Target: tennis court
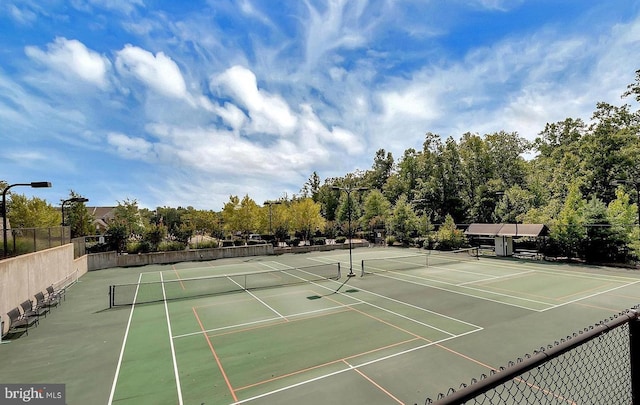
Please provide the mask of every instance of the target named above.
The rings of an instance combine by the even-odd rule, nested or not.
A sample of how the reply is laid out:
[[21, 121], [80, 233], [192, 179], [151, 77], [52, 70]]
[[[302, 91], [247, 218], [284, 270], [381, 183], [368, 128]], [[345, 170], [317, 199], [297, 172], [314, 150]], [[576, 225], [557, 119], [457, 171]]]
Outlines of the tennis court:
[[[122, 404], [315, 404], [338, 403], [361, 404], [416, 404], [500, 366], [638, 303], [640, 276], [633, 271], [600, 267], [572, 266], [542, 262], [455, 255], [427, 255], [417, 249], [361, 248], [353, 250], [353, 277], [349, 277], [349, 251], [320, 252], [191, 263], [91, 272], [68, 291], [69, 302], [101, 289], [101, 309], [86, 317], [111, 329], [99, 336], [111, 336], [86, 362], [101, 362], [100, 373], [77, 362], [82, 378], [69, 371], [50, 374], [52, 381], [67, 384], [68, 404], [83, 403], [81, 398], [92, 397], [95, 403]], [[26, 338], [0, 347], [0, 351], [37, 337], [42, 325]], [[68, 301], [60, 310], [70, 312]], [[74, 336], [75, 343], [82, 345], [82, 338]], [[0, 370], [0, 378], [9, 375]]]

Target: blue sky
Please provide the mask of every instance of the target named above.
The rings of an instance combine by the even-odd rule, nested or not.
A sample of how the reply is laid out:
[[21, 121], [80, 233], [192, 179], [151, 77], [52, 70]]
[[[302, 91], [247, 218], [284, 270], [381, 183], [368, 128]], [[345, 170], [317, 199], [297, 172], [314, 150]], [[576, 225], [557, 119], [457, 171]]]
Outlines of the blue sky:
[[126, 199], [137, 200], [141, 207], [178, 206], [220, 210], [230, 195], [248, 195], [258, 203], [296, 193], [315, 170], [323, 179], [370, 168], [377, 149], [391, 151], [397, 160], [407, 148], [421, 149], [426, 131], [456, 138], [466, 132], [484, 134], [502, 130], [513, 131], [533, 140], [546, 124], [569, 117], [589, 120], [597, 102], [632, 103], [619, 97], [640, 68], [640, 2], [625, 0], [311, 0], [304, 1], [240, 0], [181, 1], [166, 0], [5, 0], [0, 3], [0, 179], [12, 183], [52, 181], [53, 189], [17, 189], [13, 191], [43, 198], [56, 206], [72, 190], [90, 199], [89, 205], [114, 205]]

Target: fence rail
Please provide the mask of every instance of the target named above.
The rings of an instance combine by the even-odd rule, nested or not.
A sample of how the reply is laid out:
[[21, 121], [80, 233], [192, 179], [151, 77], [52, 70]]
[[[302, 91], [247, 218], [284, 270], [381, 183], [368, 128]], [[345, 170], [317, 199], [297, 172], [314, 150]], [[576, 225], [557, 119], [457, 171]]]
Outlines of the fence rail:
[[3, 232], [0, 231], [0, 247], [1, 257], [16, 256], [43, 250], [63, 245], [71, 241], [69, 226], [59, 227], [39, 228], [17, 228], [7, 229], [7, 252], [4, 252], [4, 247]]
[[636, 306], [594, 326], [589, 327], [562, 340], [539, 350], [490, 374], [481, 376], [480, 380], [472, 380], [470, 385], [463, 384], [459, 390], [449, 389], [448, 394], [439, 394], [435, 402], [428, 397], [425, 404], [443, 405], [464, 404], [554, 404], [562, 403], [578, 404], [627, 404], [640, 405], [640, 312]]

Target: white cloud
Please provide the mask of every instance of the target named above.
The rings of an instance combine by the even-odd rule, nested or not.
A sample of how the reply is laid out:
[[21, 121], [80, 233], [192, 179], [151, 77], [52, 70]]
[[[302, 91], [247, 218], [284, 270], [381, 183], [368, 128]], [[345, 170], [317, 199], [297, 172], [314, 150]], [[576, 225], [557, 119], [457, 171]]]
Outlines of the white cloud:
[[116, 67], [119, 73], [125, 76], [132, 76], [140, 81], [159, 94], [170, 97], [188, 100], [189, 96], [186, 89], [186, 85], [184, 79], [178, 66], [173, 60], [162, 52], [158, 52], [155, 56], [150, 52], [135, 46], [128, 44], [121, 50], [117, 52], [116, 63]]
[[241, 66], [233, 66], [212, 80], [210, 85], [214, 88], [219, 87], [223, 90], [227, 90], [237, 101], [248, 110], [248, 114], [251, 119], [251, 132], [273, 134], [282, 136], [291, 135], [297, 124], [297, 119], [284, 99], [258, 88], [256, 75], [251, 71]]
[[121, 133], [109, 133], [107, 136], [108, 143], [115, 148], [118, 155], [125, 158], [134, 159], [147, 160], [150, 156], [150, 152], [152, 152], [153, 146], [152, 144], [144, 139], [131, 137]]
[[107, 75], [110, 63], [106, 57], [102, 56], [96, 52], [89, 50], [84, 44], [77, 40], [69, 40], [62, 37], [58, 37], [51, 43], [47, 45], [47, 52], [43, 51], [36, 47], [28, 46], [25, 49], [25, 53], [33, 59], [37, 60], [53, 69], [64, 76], [78, 78], [86, 82], [91, 83], [101, 88], [106, 88], [108, 84]]

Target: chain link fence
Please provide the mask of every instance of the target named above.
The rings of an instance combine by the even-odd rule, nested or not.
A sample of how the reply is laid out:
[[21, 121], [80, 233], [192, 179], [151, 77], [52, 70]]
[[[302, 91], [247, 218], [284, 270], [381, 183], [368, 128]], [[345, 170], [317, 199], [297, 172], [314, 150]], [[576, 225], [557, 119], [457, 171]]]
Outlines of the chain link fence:
[[478, 404], [482, 405], [499, 404], [547, 404], [551, 405], [562, 404], [640, 404], [640, 325], [638, 307], [634, 307], [594, 326], [585, 329], [539, 350], [486, 375], [481, 376], [480, 380], [472, 380], [470, 385], [462, 384], [459, 390], [449, 389], [448, 394], [439, 394], [435, 401], [427, 397], [425, 404], [443, 405], [464, 404]]

